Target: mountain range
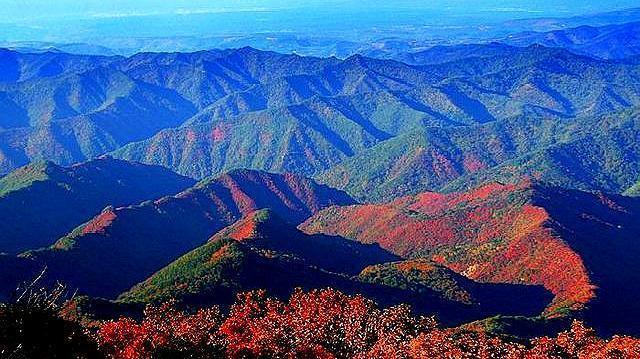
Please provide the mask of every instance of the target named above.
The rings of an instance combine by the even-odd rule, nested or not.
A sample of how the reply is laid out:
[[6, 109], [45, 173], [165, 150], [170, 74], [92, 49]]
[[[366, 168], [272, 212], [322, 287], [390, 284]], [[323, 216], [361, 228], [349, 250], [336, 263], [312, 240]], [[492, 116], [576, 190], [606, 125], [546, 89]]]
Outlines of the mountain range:
[[[423, 314], [436, 314], [447, 324], [459, 324], [498, 315], [494, 321], [517, 320], [524, 315], [545, 323], [568, 317], [581, 318], [603, 333], [637, 333], [632, 314], [639, 311], [633, 299], [640, 293], [633, 283], [639, 282], [633, 267], [640, 248], [636, 242], [640, 204], [634, 197], [566, 189], [529, 179], [513, 184], [491, 183], [465, 192], [445, 193], [425, 192], [379, 204], [358, 204], [346, 194], [298, 176], [241, 170], [202, 182], [178, 194], [126, 207], [109, 207], [49, 247], [25, 252], [18, 256], [0, 255], [0, 266], [6, 270], [0, 285], [4, 296], [21, 281], [45, 268], [48, 280], [62, 281], [81, 294], [110, 298], [118, 305], [155, 302], [176, 298], [192, 305], [230, 304], [237, 292], [262, 288], [284, 299], [297, 287], [309, 289], [330, 286], [346, 292], [364, 294], [384, 305], [410, 303]], [[620, 313], [610, 313], [611, 306], [619, 309]]]
[[[640, 275], [636, 269], [640, 250], [640, 69], [637, 22], [600, 21], [574, 29], [548, 18], [548, 24], [524, 22], [513, 27], [535, 29], [490, 42], [423, 48], [418, 51], [391, 37], [383, 46], [343, 58], [302, 56], [258, 50], [250, 47], [182, 53], [139, 53], [123, 57], [98, 48], [104, 55], [76, 55], [58, 51], [0, 51], [0, 300], [15, 300], [16, 288], [35, 278], [45, 287], [60, 282], [96, 312], [85, 323], [136, 315], [144, 305], [180, 302], [188, 311], [218, 305], [225, 310], [238, 301], [238, 293], [262, 289], [285, 303], [294, 292], [330, 287], [350, 295], [364, 295], [385, 308], [409, 303], [419, 315], [436, 315], [441, 323], [469, 330], [495, 328], [523, 338], [567, 326], [573, 318], [583, 320], [602, 335], [640, 335], [636, 319], [640, 312]], [[581, 25], [584, 19], [575, 18], [570, 24]]]
[[640, 22], [630, 22], [632, 23], [615, 24], [598, 27], [585, 25], [574, 28], [544, 32], [526, 32], [508, 36], [503, 42], [515, 46], [526, 46], [535, 43], [550, 47], [563, 48], [578, 54], [607, 59], [623, 59], [640, 55]]
[[[11, 111], [6, 112], [10, 123], [0, 133], [0, 167], [5, 172], [35, 159], [48, 159], [64, 165], [91, 158], [112, 150], [115, 157], [166, 166], [183, 175], [200, 179], [236, 168], [248, 168], [316, 175], [377, 144], [417, 130], [459, 127], [506, 120], [516, 117], [537, 117], [563, 119], [598, 115], [639, 105], [639, 65], [590, 58], [540, 46], [520, 48], [495, 45], [481, 45], [469, 52], [462, 50], [443, 63], [415, 66], [393, 61], [354, 56], [344, 60], [312, 58], [266, 52], [250, 49], [204, 51], [190, 54], [139, 54], [128, 58], [100, 57], [89, 66], [85, 56], [46, 53], [23, 55], [5, 51], [4, 58], [19, 58], [17, 74], [1, 84], [0, 89]], [[59, 68], [50, 77], [34, 76], [35, 59], [41, 56]]]
[[540, 287], [513, 285], [500, 285], [476, 283], [461, 276], [444, 267], [425, 261], [405, 261], [375, 245], [366, 245], [339, 237], [319, 235], [306, 235], [280, 219], [270, 209], [252, 213], [219, 232], [204, 245], [186, 254], [119, 297], [119, 301], [126, 303], [137, 302], [148, 303], [177, 298], [188, 303], [231, 304], [237, 292], [254, 289], [264, 289], [276, 296], [287, 298], [296, 287], [306, 290], [322, 287], [336, 288], [347, 293], [364, 294], [385, 305], [409, 303], [423, 313], [439, 314], [449, 323], [460, 323], [497, 314], [534, 315], [544, 307], [544, 301], [550, 299], [550, 295]]
[[542, 314], [545, 319], [577, 314], [602, 332], [638, 332], [631, 314], [640, 311], [636, 304], [640, 289], [635, 286], [637, 273], [633, 268], [640, 248], [638, 244], [640, 202], [635, 198], [599, 193], [584, 192], [546, 185], [533, 180], [526, 180], [515, 184], [487, 184], [467, 192], [447, 194], [428, 192], [400, 198], [388, 203], [358, 205], [328, 208], [311, 217], [299, 227], [308, 234], [338, 235], [367, 244], [376, 244], [405, 259], [424, 258], [449, 268], [467, 277], [481, 282], [542, 285], [555, 295]]
[[[320, 71], [300, 77], [284, 77], [263, 91], [261, 87], [243, 94], [225, 99], [176, 129], [162, 131], [150, 139], [128, 145], [113, 154], [118, 157], [167, 166], [185, 175], [201, 178], [214, 172], [239, 167], [255, 168], [273, 171], [292, 171], [313, 175], [380, 142], [417, 129], [434, 127], [445, 128], [499, 121], [518, 116], [560, 118], [575, 118], [628, 108], [638, 101], [637, 90], [632, 79], [638, 74], [636, 66], [596, 60], [542, 47], [515, 49], [503, 46], [505, 50], [499, 55], [478, 58], [472, 57], [426, 67], [409, 66], [398, 62], [377, 60], [356, 56], [343, 61], [329, 64]], [[253, 148], [251, 153], [239, 153], [239, 148]], [[278, 94], [278, 101], [265, 96], [269, 95]]]
[[619, 193], [627, 189], [640, 175], [639, 161], [640, 151], [637, 139], [640, 135], [637, 108], [606, 115], [572, 119], [559, 119], [520, 117], [473, 126], [423, 129], [382, 142], [338, 164], [318, 176], [319, 180], [336, 187], [345, 189], [355, 197], [362, 200], [377, 201], [429, 190], [451, 191], [469, 189], [483, 183], [493, 181], [511, 182], [525, 176], [538, 178], [549, 183], [586, 190], [602, 190]]
[[62, 280], [72, 288], [78, 289], [79, 293], [108, 298], [113, 298], [185, 253], [204, 243], [216, 232], [258, 209], [269, 208], [290, 223], [299, 223], [325, 206], [356, 203], [343, 192], [319, 185], [308, 179], [295, 175], [288, 174], [280, 175], [248, 170], [237, 170], [221, 176], [203, 181], [177, 194], [122, 207], [109, 206], [99, 214], [81, 224], [50, 246], [29, 251], [21, 255], [41, 267], [46, 265], [48, 278]]

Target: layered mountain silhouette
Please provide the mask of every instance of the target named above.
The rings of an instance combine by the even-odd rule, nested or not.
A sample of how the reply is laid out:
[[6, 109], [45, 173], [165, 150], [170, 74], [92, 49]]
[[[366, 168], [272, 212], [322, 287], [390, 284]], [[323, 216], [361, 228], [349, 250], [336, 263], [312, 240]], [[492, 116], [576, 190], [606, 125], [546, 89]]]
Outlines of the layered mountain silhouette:
[[301, 225], [301, 229], [310, 234], [317, 233], [342, 236], [364, 243], [375, 243], [401, 257], [409, 259], [425, 258], [443, 265], [464, 276], [481, 282], [500, 283], [540, 284], [556, 295], [545, 310], [544, 317], [551, 318], [569, 314], [581, 316], [597, 328], [606, 332], [622, 332], [637, 333], [637, 327], [632, 317], [640, 310], [635, 299], [640, 293], [636, 285], [638, 273], [633, 269], [640, 247], [637, 242], [637, 234], [640, 229], [640, 201], [629, 197], [564, 189], [525, 180], [517, 184], [489, 184], [465, 193], [443, 194], [426, 192], [416, 196], [404, 197], [388, 203], [329, 208], [320, 212]]
[[340, 62], [333, 60], [306, 74], [271, 78], [244, 93], [234, 94], [214, 104], [189, 120], [181, 128], [162, 131], [148, 140], [130, 144], [114, 152], [116, 157], [167, 166], [183, 174], [199, 178], [237, 167], [296, 172], [308, 175], [315, 175], [388, 140], [417, 131], [433, 128], [452, 128], [470, 126], [518, 117], [563, 119], [595, 115], [628, 108], [636, 102], [635, 65], [599, 60], [572, 54], [567, 51], [536, 46], [518, 49], [500, 45], [486, 45], [491, 55], [468, 57], [440, 64], [418, 67], [392, 61], [376, 60], [357, 55]]
[[305, 290], [327, 287], [333, 287], [345, 292], [364, 294], [384, 305], [412, 303], [419, 312], [439, 314], [447, 323], [458, 323], [499, 313], [534, 315], [543, 308], [550, 295], [539, 287], [508, 285], [479, 284], [460, 276], [445, 268], [425, 261], [397, 262], [399, 258], [375, 245], [367, 245], [341, 238], [321, 235], [306, 235], [268, 210], [261, 210], [250, 214], [216, 234], [204, 245], [188, 253], [119, 297], [119, 302], [154, 302], [177, 298], [190, 304], [231, 304], [238, 292], [262, 288], [281, 298], [287, 298], [296, 287]]
[[176, 126], [195, 113], [193, 105], [170, 90], [139, 81], [108, 65], [101, 66], [101, 58], [96, 58], [94, 67], [80, 73], [72, 61], [55, 76], [37, 76], [14, 82], [0, 82], [0, 102], [3, 109], [0, 124], [0, 171], [5, 173], [32, 160], [45, 159], [64, 165], [92, 158], [119, 147], [129, 142], [147, 138], [163, 128]]
[[135, 163], [105, 157], [64, 168], [51, 162], [36, 162], [16, 170], [0, 179], [0, 252], [15, 253], [51, 245], [78, 225], [90, 219], [108, 205], [122, 206], [137, 203], [144, 200], [177, 193], [193, 185], [195, 181], [176, 174], [165, 168]]
[[118, 61], [119, 57], [96, 56], [73, 54], [56, 51], [51, 51], [39, 53], [20, 52], [4, 49], [0, 50], [0, 59], [3, 70], [0, 79], [3, 82], [23, 82], [29, 80], [47, 78], [52, 78], [62, 74], [78, 74]]
[[288, 222], [298, 223], [326, 206], [353, 204], [354, 200], [343, 192], [319, 185], [306, 178], [289, 174], [280, 175], [248, 170], [239, 170], [201, 182], [179, 194], [124, 207], [109, 206], [98, 215], [76, 228], [49, 248], [27, 252], [23, 256], [48, 267], [47, 277], [62, 280], [80, 293], [109, 298], [114, 297], [147, 277], [188, 251], [202, 244], [219, 230], [235, 222], [247, 214], [262, 208], [269, 208]]
[[[640, 275], [638, 271], [640, 220], [640, 67], [635, 41], [638, 23], [519, 34], [501, 43], [443, 46], [393, 56], [393, 60], [354, 55], [344, 59], [305, 57], [246, 48], [185, 53], [141, 53], [129, 57], [74, 55], [58, 52], [24, 53], [0, 49], [0, 253], [0, 299], [5, 300], [20, 282], [41, 274], [45, 283], [61, 282], [111, 308], [177, 299], [190, 306], [231, 304], [239, 292], [261, 288], [284, 300], [295, 290], [329, 287], [364, 295], [385, 306], [408, 303], [422, 314], [437, 314], [445, 324], [456, 325], [493, 316], [513, 316], [503, 322], [546, 322], [580, 317], [602, 334], [640, 334], [636, 321], [640, 313]], [[502, 320], [496, 317], [476, 326]]]
[[[47, 159], [63, 165], [91, 158], [112, 150], [117, 158], [164, 165], [184, 175], [201, 179], [237, 168], [295, 172], [305, 175], [315, 175], [380, 143], [420, 130], [478, 125], [517, 117], [563, 119], [595, 115], [639, 105], [638, 63], [600, 60], [540, 46], [520, 48], [497, 44], [489, 44], [437, 50], [425, 55], [424, 65], [414, 66], [395, 61], [374, 59], [356, 55], [343, 60], [285, 55], [248, 48], [187, 53], [143, 53], [128, 57], [83, 56], [58, 53], [24, 54], [3, 50], [0, 59], [13, 67], [0, 83], [0, 104], [3, 108], [0, 135], [0, 173], [6, 173], [35, 159]], [[434, 63], [440, 57], [444, 62]]]

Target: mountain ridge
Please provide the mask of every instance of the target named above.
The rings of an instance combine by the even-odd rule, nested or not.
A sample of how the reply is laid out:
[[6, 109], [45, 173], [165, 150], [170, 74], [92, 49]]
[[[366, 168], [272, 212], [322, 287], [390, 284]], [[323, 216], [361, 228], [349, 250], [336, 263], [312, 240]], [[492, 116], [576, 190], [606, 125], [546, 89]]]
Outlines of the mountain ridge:
[[[524, 49], [489, 44], [476, 46], [470, 53], [461, 49], [462, 59], [453, 57], [451, 62], [421, 66], [412, 66], [396, 61], [372, 59], [358, 55], [342, 60], [285, 55], [248, 48], [187, 53], [142, 53], [127, 58], [109, 57], [87, 66], [88, 57], [54, 54], [67, 58], [55, 76], [0, 82], [0, 98], [7, 109], [0, 136], [0, 174], [35, 159], [49, 159], [61, 164], [68, 164], [112, 151], [119, 157], [168, 166], [184, 175], [202, 178], [240, 167], [314, 175], [384, 140], [425, 127], [451, 127], [491, 122], [517, 116], [566, 118], [619, 110], [640, 104], [640, 89], [635, 84], [640, 75], [637, 64], [598, 60], [556, 49], [534, 46]], [[249, 140], [262, 151], [258, 157], [244, 156], [237, 147]], [[255, 124], [263, 125], [264, 133], [255, 133]], [[55, 55], [29, 54], [35, 58]]]
[[77, 225], [89, 219], [108, 205], [121, 206], [164, 195], [174, 194], [183, 190], [194, 184], [194, 180], [178, 175], [165, 168], [128, 162], [107, 157], [97, 159], [67, 167], [58, 166], [51, 162], [38, 162], [21, 168], [0, 179], [0, 251], [15, 253], [50, 245]]
[[[499, 311], [532, 315], [541, 310], [543, 298], [550, 298], [540, 288], [513, 286], [497, 287], [466, 281], [459, 278], [452, 279], [448, 269], [442, 268], [429, 274], [428, 279], [421, 282], [415, 292], [378, 279], [373, 275], [375, 266], [388, 262], [395, 263], [399, 258], [383, 250], [376, 245], [366, 245], [336, 237], [318, 235], [310, 236], [303, 234], [267, 210], [262, 210], [248, 214], [242, 219], [213, 236], [206, 244], [186, 254], [120, 296], [118, 300], [125, 303], [138, 302], [156, 302], [175, 298], [200, 305], [230, 303], [237, 292], [260, 288], [277, 297], [286, 297], [299, 287], [308, 290], [330, 286], [351, 293], [365, 294], [383, 305], [388, 305], [406, 302], [413, 304], [418, 311], [428, 313], [439, 313], [446, 321], [454, 323], [485, 316]], [[450, 294], [451, 287], [464, 293], [460, 296]], [[473, 295], [464, 291], [469, 289]], [[479, 295], [484, 290], [485, 295]]]
[[290, 174], [272, 174], [264, 172], [245, 170], [236, 170], [216, 178], [201, 182], [177, 194], [124, 207], [108, 207], [98, 215], [73, 230], [50, 247], [24, 253], [23, 256], [47, 265], [49, 277], [66, 282], [70, 287], [79, 289], [79, 293], [109, 298], [114, 297], [186, 252], [200, 245], [220, 229], [240, 219], [243, 215], [262, 208], [270, 208], [288, 221], [294, 223], [300, 222], [327, 205], [356, 203], [343, 192], [315, 183], [307, 178]]
[[[597, 329], [612, 332], [627, 331], [635, 334], [634, 324], [622, 315], [612, 315], [608, 307], [624, 308], [625, 313], [636, 312], [638, 308], [624, 298], [638, 294], [640, 289], [631, 285], [635, 272], [631, 270], [633, 258], [640, 249], [634, 242], [634, 232], [638, 230], [637, 216], [640, 210], [640, 202], [632, 198], [601, 193], [590, 193], [544, 185], [528, 179], [518, 184], [489, 184], [467, 192], [448, 194], [428, 193], [401, 198], [389, 203], [330, 208], [317, 213], [299, 227], [305, 232], [339, 235], [365, 243], [378, 243], [384, 248], [404, 258], [428, 258], [470, 278], [480, 281], [541, 284], [556, 295], [545, 311], [547, 317], [577, 315], [594, 324]], [[619, 293], [627, 291], [623, 299]]]

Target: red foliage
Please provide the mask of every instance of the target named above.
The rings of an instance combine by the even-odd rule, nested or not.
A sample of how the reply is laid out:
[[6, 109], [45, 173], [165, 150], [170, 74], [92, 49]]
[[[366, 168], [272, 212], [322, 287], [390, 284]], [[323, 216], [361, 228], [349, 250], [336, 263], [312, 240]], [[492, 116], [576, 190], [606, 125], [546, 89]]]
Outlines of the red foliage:
[[186, 139], [188, 143], [190, 143], [195, 142], [198, 138], [198, 134], [193, 130], [190, 129], [186, 131]]
[[250, 196], [245, 193], [240, 185], [236, 181], [232, 176], [228, 175], [224, 175], [220, 177], [220, 182], [227, 188], [228, 188], [233, 199], [233, 202], [236, 203], [238, 208], [242, 214], [247, 214], [257, 209], [254, 200]]
[[432, 166], [434, 172], [438, 178], [445, 179], [449, 179], [458, 177], [460, 175], [454, 167], [454, 165], [450, 159], [446, 156], [434, 149], [431, 152], [431, 156], [433, 161]]
[[262, 290], [241, 294], [224, 320], [217, 309], [202, 310], [194, 314], [186, 314], [173, 308], [172, 303], [157, 307], [149, 307], [141, 324], [127, 318], [104, 324], [97, 333], [98, 341], [103, 351], [112, 358], [149, 358], [158, 356], [200, 358], [218, 357], [243, 358], [500, 358], [607, 358], [640, 357], [640, 340], [628, 337], [614, 337], [608, 341], [598, 338], [593, 331], [577, 321], [566, 331], [554, 338], [548, 337], [537, 338], [528, 343], [515, 343], [503, 338], [489, 334], [481, 330], [439, 329], [433, 319], [413, 317], [407, 305], [380, 310], [370, 301], [360, 296], [348, 296], [332, 289], [304, 292], [296, 291], [287, 303], [267, 297]]
[[464, 168], [466, 172], [470, 173], [474, 173], [484, 169], [488, 166], [480, 160], [477, 155], [473, 153], [469, 153], [464, 156], [463, 163]]
[[258, 212], [252, 212], [244, 218], [233, 225], [232, 229], [228, 235], [231, 238], [238, 241], [244, 241], [249, 239], [257, 233], [257, 223], [254, 217], [256, 216]]
[[213, 142], [217, 142], [222, 141], [226, 138], [227, 126], [222, 125], [218, 125], [212, 130], [211, 134], [211, 138]]
[[472, 279], [485, 282], [537, 284], [542, 285], [557, 296], [546, 311], [550, 315], [562, 308], [578, 309], [594, 297], [594, 289], [580, 256], [549, 228], [549, 215], [545, 209], [531, 204], [532, 181], [526, 180], [518, 184], [489, 184], [465, 193], [444, 194], [426, 193], [402, 198], [386, 204], [371, 204], [327, 209], [310, 218], [300, 226], [307, 233], [321, 233], [344, 236], [365, 243], [378, 243], [384, 248], [402, 257], [411, 258], [427, 256]]
[[116, 210], [112, 207], [108, 207], [84, 226], [82, 229], [82, 234], [99, 233], [105, 233], [105, 231], [117, 217]]
[[203, 357], [220, 351], [222, 343], [217, 330], [221, 322], [221, 316], [218, 308], [203, 309], [194, 314], [190, 315], [176, 309], [172, 303], [167, 303], [158, 307], [150, 306], [145, 310], [145, 318], [140, 324], [129, 318], [122, 318], [118, 321], [105, 323], [99, 330], [97, 336], [99, 345], [110, 357], [125, 359], [150, 358], [159, 353], [172, 353], [189, 352], [195, 355], [201, 354]]

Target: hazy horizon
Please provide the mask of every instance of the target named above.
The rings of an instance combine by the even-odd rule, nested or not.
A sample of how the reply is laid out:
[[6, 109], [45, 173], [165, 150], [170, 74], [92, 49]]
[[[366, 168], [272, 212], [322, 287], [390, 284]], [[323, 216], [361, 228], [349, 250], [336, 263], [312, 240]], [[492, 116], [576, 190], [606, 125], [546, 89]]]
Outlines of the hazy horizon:
[[[235, 0], [222, 3], [207, 1], [165, 1], [159, 4], [150, 0], [133, 2], [121, 0], [106, 2], [92, 0], [83, 2], [64, 0], [53, 2], [41, 0], [3, 0], [0, 9], [0, 24], [4, 28], [0, 40], [6, 42], [26, 42], [81, 43], [111, 47], [144, 47], [138, 44], [129, 44], [126, 40], [144, 38], [172, 38], [189, 37], [198, 39], [237, 36], [253, 36], [257, 34], [287, 34], [310, 37], [321, 36], [353, 41], [364, 41], [386, 37], [401, 37], [419, 39], [431, 39], [435, 42], [453, 40], [467, 36], [488, 37], [495, 36], [489, 25], [513, 20], [544, 18], [569, 18], [632, 8], [636, 3], [629, 1], [603, 1], [597, 4], [584, 1], [570, 1], [559, 4], [553, 1], [507, 1], [486, 0], [474, 2], [470, 7], [468, 1], [433, 1], [426, 3], [413, 0], [401, 0], [369, 3], [365, 6], [354, 0], [304, 1], [271, 0], [266, 1]], [[174, 50], [184, 50], [184, 44], [178, 44]], [[531, 26], [522, 30], [537, 30]], [[499, 29], [501, 35], [506, 29]]]

